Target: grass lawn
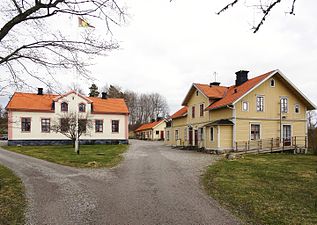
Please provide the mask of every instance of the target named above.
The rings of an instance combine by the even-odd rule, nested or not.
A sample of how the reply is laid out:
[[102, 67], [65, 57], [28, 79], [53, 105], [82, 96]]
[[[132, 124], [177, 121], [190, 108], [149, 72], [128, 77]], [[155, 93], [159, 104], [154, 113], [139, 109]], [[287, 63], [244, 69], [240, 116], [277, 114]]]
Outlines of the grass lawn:
[[88, 168], [113, 167], [118, 164], [123, 158], [122, 154], [128, 149], [128, 145], [80, 145], [80, 155], [78, 155], [74, 152], [74, 148], [70, 145], [63, 145], [61, 146], [24, 146], [20, 147], [14, 146], [8, 146], [2, 147], [8, 150], [23, 154], [56, 163], [73, 167]]
[[26, 204], [24, 193], [24, 188], [20, 179], [13, 174], [10, 170], [5, 167], [0, 165], [0, 225], [20, 225], [24, 224], [24, 211]]
[[246, 155], [244, 158], [232, 161], [224, 160], [220, 161], [209, 167], [204, 175], [203, 180], [205, 187], [209, 194], [246, 223], [255, 224], [261, 224], [292, 225], [317, 224], [317, 156], [309, 155], [273, 154], [263, 154], [261, 155]]

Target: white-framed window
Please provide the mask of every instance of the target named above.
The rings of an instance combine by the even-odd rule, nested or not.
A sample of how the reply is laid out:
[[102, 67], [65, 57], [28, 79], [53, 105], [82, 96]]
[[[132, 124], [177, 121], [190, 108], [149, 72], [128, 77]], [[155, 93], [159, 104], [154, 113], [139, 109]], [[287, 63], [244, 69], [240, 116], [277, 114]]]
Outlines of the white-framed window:
[[86, 105], [84, 103], [80, 103], [78, 107], [79, 107], [79, 112], [85, 112], [86, 110]]
[[249, 102], [247, 101], [243, 101], [242, 104], [242, 111], [246, 111], [245, 112], [249, 111]]
[[214, 140], [214, 127], [211, 127], [210, 130], [210, 141], [213, 142]]
[[260, 95], [256, 97], [256, 106], [257, 112], [264, 112], [264, 96], [262, 95]]
[[195, 106], [192, 106], [192, 118], [195, 118]]
[[250, 140], [259, 140], [261, 137], [261, 128], [260, 124], [251, 124], [250, 127]]
[[119, 120], [112, 120], [111, 123], [112, 121], [111, 125], [112, 133], [119, 133]]
[[95, 120], [95, 132], [98, 133], [102, 133], [103, 131], [103, 120]]
[[283, 113], [287, 113], [288, 111], [288, 98], [287, 97], [283, 97], [280, 99], [281, 109], [282, 114]]
[[41, 132], [44, 133], [49, 133], [50, 131], [50, 126], [51, 128], [50, 123], [50, 118], [42, 118], [41, 121]]
[[179, 138], [179, 131], [177, 130], [175, 130], [175, 140], [178, 140]]
[[166, 140], [169, 141], [170, 139], [170, 131], [166, 131]]
[[294, 110], [296, 114], [300, 113], [300, 105], [299, 104], [295, 104], [295, 106]]
[[270, 87], [275, 87], [276, 82], [274, 81], [276, 80], [272, 79], [270, 81]]
[[21, 131], [24, 132], [31, 132], [31, 118], [29, 117], [22, 117], [21, 120]]
[[184, 128], [184, 140], [187, 141], [187, 128]]
[[62, 102], [61, 105], [61, 111], [64, 112], [68, 112], [68, 103], [64, 102]]
[[203, 117], [204, 115], [204, 104], [200, 104], [200, 117]]

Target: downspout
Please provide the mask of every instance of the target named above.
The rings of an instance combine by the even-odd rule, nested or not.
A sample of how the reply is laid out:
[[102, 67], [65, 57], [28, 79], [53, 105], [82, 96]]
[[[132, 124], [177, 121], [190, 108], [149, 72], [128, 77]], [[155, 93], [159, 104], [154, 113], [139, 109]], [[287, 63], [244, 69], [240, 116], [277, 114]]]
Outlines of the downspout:
[[282, 143], [282, 107], [281, 109], [282, 105], [281, 103], [282, 99], [280, 97], [280, 103], [279, 101], [280, 107], [279, 106], [280, 114], [280, 122], [279, 120], [280, 124], [280, 143]]

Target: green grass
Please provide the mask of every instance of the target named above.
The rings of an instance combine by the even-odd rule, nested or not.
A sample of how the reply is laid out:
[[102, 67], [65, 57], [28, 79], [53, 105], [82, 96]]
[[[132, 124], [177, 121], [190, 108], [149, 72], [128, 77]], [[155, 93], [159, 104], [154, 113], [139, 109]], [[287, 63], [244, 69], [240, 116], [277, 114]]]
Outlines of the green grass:
[[246, 155], [244, 158], [232, 161], [224, 160], [220, 161], [209, 167], [204, 175], [203, 180], [204, 185], [209, 194], [218, 201], [226, 208], [242, 219], [243, 222], [253, 224], [300, 225], [317, 224], [317, 156], [309, 155], [269, 154], [261, 155]]
[[112, 167], [118, 164], [123, 158], [122, 154], [128, 149], [128, 145], [80, 145], [80, 155], [78, 155], [74, 152], [74, 148], [70, 145], [63, 145], [61, 146], [20, 146], [22, 147], [14, 146], [8, 146], [2, 147], [8, 150], [23, 154], [37, 158], [60, 164], [73, 167], [86, 168], [91, 168]]
[[24, 188], [20, 179], [13, 174], [10, 170], [5, 167], [0, 165], [0, 225], [15, 225], [24, 224], [24, 211], [26, 206], [26, 202], [24, 194]]

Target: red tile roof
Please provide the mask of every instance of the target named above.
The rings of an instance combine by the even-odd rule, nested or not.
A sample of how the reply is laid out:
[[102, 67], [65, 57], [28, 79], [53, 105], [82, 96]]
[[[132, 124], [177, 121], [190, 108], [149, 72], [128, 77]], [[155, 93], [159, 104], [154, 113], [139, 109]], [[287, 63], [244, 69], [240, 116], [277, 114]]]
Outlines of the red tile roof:
[[248, 92], [250, 90], [262, 81], [271, 75], [273, 71], [268, 72], [268, 73], [258, 76], [247, 81], [241, 85], [237, 86], [233, 86], [229, 87], [224, 97], [219, 100], [214, 102], [209, 106], [205, 110], [210, 110], [220, 108], [233, 103]]
[[93, 113], [112, 113], [117, 114], [115, 113], [124, 114], [128, 114], [129, 112], [129, 111], [124, 99], [118, 98], [109, 98], [105, 99], [94, 97], [88, 97], [93, 103]]
[[161, 121], [156, 121], [154, 122], [141, 125], [140, 127], [135, 130], [135, 132], [147, 130], [152, 129], [157, 125], [163, 121], [164, 120], [159, 120]]
[[53, 112], [52, 108], [52, 104], [53, 100], [58, 95], [53, 95], [47, 94], [43, 95], [39, 95], [31, 93], [25, 93], [15, 92], [13, 96], [11, 98], [9, 102], [6, 107], [6, 109], [10, 110], [23, 111], [45, 111], [45, 112], [49, 111]]
[[185, 106], [183, 107], [172, 115], [170, 118], [173, 119], [179, 118], [185, 116], [188, 110], [188, 108], [189, 107]]
[[[47, 94], [39, 95], [32, 93], [24, 93], [16, 92], [12, 97], [5, 109], [16, 111], [30, 111], [51, 112], [55, 112], [52, 109], [52, 102], [61, 95], [53, 95]], [[101, 113], [107, 114], [105, 113], [122, 114], [129, 114], [128, 108], [124, 100], [125, 99], [119, 99], [111, 98], [105, 99], [90, 97], [84, 97], [92, 101], [93, 107], [93, 113]]]
[[195, 83], [194, 85], [209, 98], [214, 98], [219, 99], [224, 97], [228, 89], [228, 87], [220, 86], [211, 86], [207, 84], [203, 84]]

